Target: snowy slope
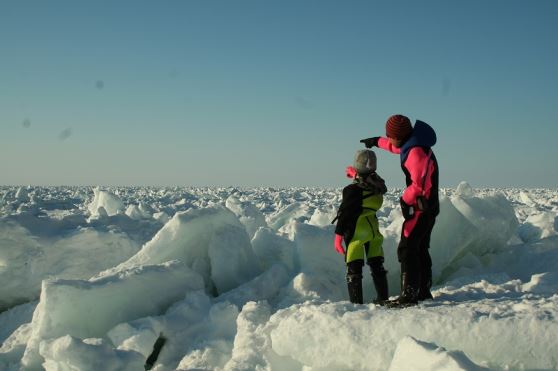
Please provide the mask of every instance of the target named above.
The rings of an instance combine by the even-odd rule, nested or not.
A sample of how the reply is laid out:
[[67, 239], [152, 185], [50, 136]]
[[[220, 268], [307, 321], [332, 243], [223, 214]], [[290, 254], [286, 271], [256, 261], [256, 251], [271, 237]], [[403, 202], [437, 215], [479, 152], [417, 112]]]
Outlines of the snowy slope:
[[[473, 189], [464, 182], [456, 188], [442, 191], [440, 215], [432, 237], [434, 300], [412, 308], [393, 310], [369, 304], [375, 295], [369, 275], [365, 275], [365, 305], [354, 305], [347, 301], [344, 260], [333, 251], [333, 219], [340, 201], [340, 189], [206, 188], [180, 188], [0, 187], [0, 370], [142, 370], [158, 338], [166, 339], [152, 369], [157, 370], [481, 370], [558, 370], [558, 194], [558, 189]], [[403, 219], [397, 205], [401, 190], [390, 190], [378, 215], [385, 238], [384, 247], [391, 295], [397, 295], [399, 270], [395, 252]]]

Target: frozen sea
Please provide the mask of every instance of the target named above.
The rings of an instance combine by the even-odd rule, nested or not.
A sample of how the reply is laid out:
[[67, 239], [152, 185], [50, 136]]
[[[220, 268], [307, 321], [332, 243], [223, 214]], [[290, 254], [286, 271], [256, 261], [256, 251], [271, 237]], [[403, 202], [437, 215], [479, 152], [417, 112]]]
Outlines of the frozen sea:
[[[370, 303], [375, 296], [370, 275], [364, 274], [365, 305], [353, 305], [347, 300], [344, 259], [333, 250], [334, 226], [330, 224], [341, 201], [341, 189], [298, 188], [74, 187], [0, 187], [0, 370], [196, 370], [283, 370], [287, 371], [366, 370], [558, 370], [558, 189], [472, 189], [465, 181], [456, 188], [441, 190], [441, 211], [433, 233], [431, 247], [434, 281], [433, 300], [406, 309], [388, 309]], [[390, 189], [379, 214], [391, 295], [399, 293], [399, 269], [395, 252], [403, 219], [398, 206], [401, 189]]]

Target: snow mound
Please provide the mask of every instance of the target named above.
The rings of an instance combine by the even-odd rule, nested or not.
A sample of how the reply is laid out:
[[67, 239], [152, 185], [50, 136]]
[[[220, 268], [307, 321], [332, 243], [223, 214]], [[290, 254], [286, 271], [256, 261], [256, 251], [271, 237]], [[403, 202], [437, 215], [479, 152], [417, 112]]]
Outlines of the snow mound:
[[259, 228], [255, 234], [251, 242], [255, 254], [262, 269], [265, 270], [269, 268], [278, 262], [281, 262], [291, 270], [295, 270], [295, 247], [292, 241], [282, 236], [277, 235], [274, 230], [267, 228]]
[[500, 194], [464, 198], [460, 196], [453, 196], [452, 198], [442, 197], [440, 201], [440, 214], [436, 220], [431, 239], [431, 247], [430, 252], [433, 263], [433, 274], [434, 282], [446, 279], [464, 265], [467, 265], [459, 260], [472, 256], [474, 260], [478, 257], [492, 253], [505, 251], [509, 240], [515, 233], [518, 223], [514, 210], [509, 201]]
[[31, 322], [33, 314], [37, 304], [36, 302], [32, 302], [24, 304], [12, 308], [4, 312], [0, 313], [0, 344], [4, 343], [4, 342], [17, 328], [26, 323]]
[[13, 223], [7, 224], [0, 224], [0, 279], [2, 283], [0, 286], [0, 310], [8, 308], [19, 303], [27, 301], [38, 295], [40, 287], [40, 282], [35, 277], [36, 266], [38, 259], [43, 253], [40, 244], [29, 233], [25, 228]]
[[331, 206], [329, 207], [325, 207], [317, 208], [312, 215], [308, 223], [308, 224], [316, 226], [324, 227], [330, 225], [332, 221], [336, 217], [337, 213], [337, 208]]
[[153, 217], [154, 212], [152, 208], [144, 203], [140, 203], [139, 205], [131, 204], [126, 208], [125, 214], [131, 218], [132, 219], [136, 220], [149, 219]]
[[20, 370], [21, 368], [20, 362], [22, 358], [28, 341], [31, 335], [33, 329], [30, 323], [25, 323], [18, 327], [2, 344], [0, 348], [0, 370]]
[[523, 224], [519, 227], [518, 232], [519, 236], [523, 242], [530, 242], [557, 235], [556, 225], [557, 215], [555, 212], [540, 212], [536, 214], [530, 215]]
[[397, 346], [393, 360], [388, 371], [407, 371], [411, 370], [418, 371], [436, 371], [440, 370], [449, 371], [472, 371], [489, 370], [486, 368], [480, 367], [470, 361], [464, 353], [452, 351], [449, 352], [443, 348], [437, 346], [437, 345], [420, 341], [410, 336], [406, 336], [401, 340]]
[[236, 332], [236, 322], [239, 312], [237, 307], [227, 302], [219, 302], [212, 305], [207, 296], [201, 292], [195, 292], [188, 295], [185, 300], [174, 305], [165, 315], [165, 336], [169, 339], [159, 358], [158, 363], [165, 365], [165, 370], [191, 370], [196, 369], [213, 370], [222, 368], [229, 358], [232, 350], [232, 345]]
[[286, 285], [291, 277], [290, 272], [281, 264], [276, 264], [254, 279], [232, 290], [225, 293], [218, 297], [217, 301], [226, 301], [241, 307], [247, 302], [255, 300], [269, 300], [275, 298], [282, 287]]
[[153, 350], [153, 346], [162, 333], [164, 326], [157, 317], [147, 317], [135, 321], [119, 324], [109, 331], [107, 335], [115, 346], [120, 350], [134, 351], [142, 354], [145, 360], [149, 357]]
[[20, 202], [29, 202], [30, 200], [28, 189], [25, 187], [19, 187], [15, 195], [15, 199]]
[[41, 361], [38, 351], [41, 342], [48, 339], [54, 339], [68, 334], [81, 339], [104, 336], [109, 330], [117, 324], [150, 315], [160, 314], [173, 303], [183, 297], [186, 292], [203, 288], [202, 278], [180, 262], [169, 262], [160, 265], [144, 266], [86, 281], [54, 280], [43, 281], [40, 301], [34, 313], [32, 323], [33, 331], [22, 360], [23, 365], [31, 369], [38, 367]]
[[237, 319], [237, 332], [234, 341], [232, 356], [223, 369], [229, 371], [253, 370], [257, 369], [262, 370], [272, 369], [262, 350], [269, 346], [266, 335], [262, 333], [262, 329], [269, 319], [271, 315], [271, 307], [265, 302], [248, 302], [243, 308]]
[[555, 271], [546, 273], [536, 274], [532, 276], [530, 281], [523, 285], [523, 290], [527, 292], [531, 292], [537, 294], [546, 294], [550, 295], [558, 293], [558, 272]]
[[[432, 291], [434, 298], [415, 307], [396, 310], [368, 304], [375, 296], [368, 267], [363, 268], [364, 306], [348, 303], [344, 258], [333, 249], [334, 226], [329, 224], [341, 199], [340, 189], [277, 189], [119, 187], [106, 190], [128, 208], [107, 201], [98, 192], [97, 214], [88, 209], [95, 191], [89, 187], [26, 187], [28, 197], [17, 200], [18, 187], [0, 187], [0, 299], [5, 307], [0, 310], [0, 370], [43, 370], [142, 369], [157, 339], [166, 339], [153, 370], [342, 370], [433, 369], [479, 370], [483, 367], [500, 370], [558, 370], [556, 354], [558, 325], [558, 234], [558, 191], [538, 189], [473, 189], [463, 182], [456, 190], [442, 190], [441, 209], [431, 241], [435, 284]], [[399, 290], [399, 264], [395, 255], [403, 219], [399, 207], [400, 189], [388, 191], [378, 217], [384, 240], [385, 261], [392, 295]]]
[[98, 188], [94, 188], [94, 198], [88, 206], [88, 210], [92, 216], [97, 216], [105, 214], [110, 216], [123, 213], [125, 209], [124, 204], [120, 198], [113, 193], [108, 191], [101, 190]]
[[266, 218], [269, 226], [274, 230], [278, 230], [282, 227], [294, 220], [299, 221], [304, 221], [310, 218], [313, 213], [309, 206], [299, 202], [296, 202], [282, 208], [278, 211], [272, 214]]
[[295, 247], [295, 270], [298, 274], [285, 289], [284, 296], [284, 305], [290, 301], [296, 302], [318, 298], [329, 300], [344, 300], [346, 296], [345, 265], [343, 257], [336, 253], [332, 246], [332, 237], [334, 233], [334, 227], [322, 228], [299, 222], [293, 221], [288, 225], [289, 238], [293, 240]]
[[482, 238], [488, 243], [492, 243], [497, 246], [503, 241], [505, 245], [518, 226], [518, 222], [513, 207], [503, 194], [497, 193], [498, 194], [484, 196], [463, 198], [458, 196], [452, 198], [452, 202], [454, 206], [472, 225], [476, 227]]
[[460, 182], [456, 189], [456, 195], [462, 198], [469, 198], [474, 196], [474, 192], [472, 187], [467, 182], [463, 181], [461, 182]]
[[236, 196], [230, 196], [226, 201], [225, 205], [229, 209], [238, 217], [240, 221], [245, 227], [251, 239], [260, 227], [268, 227], [264, 216], [259, 209], [255, 207], [252, 203], [244, 201], [245, 202], [240, 201]]
[[521, 201], [526, 205], [532, 207], [536, 207], [537, 205], [537, 204], [526, 192], [522, 191], [521, 191], [519, 195]]
[[557, 313], [557, 297], [542, 300], [538, 298], [524, 298], [520, 301], [500, 299], [497, 303], [485, 299], [478, 302], [442, 303], [399, 310], [392, 310], [370, 305], [356, 305], [345, 302], [333, 303], [293, 305], [272, 315], [266, 326], [266, 332], [270, 335], [272, 349], [262, 349], [265, 355], [272, 351], [281, 357], [288, 357], [300, 366], [344, 370], [382, 370], [387, 368], [400, 341], [406, 336], [420, 337], [424, 341], [437, 344], [447, 349], [462, 351], [474, 362], [498, 369], [553, 369], [558, 366], [554, 351], [558, 346], [558, 339], [553, 335], [558, 329], [558, 323], [553, 319]]
[[87, 279], [101, 271], [110, 268], [132, 256], [138, 249], [137, 245], [123, 233], [97, 231], [89, 228], [75, 231], [69, 235], [54, 241], [46, 243], [41, 243], [24, 228], [14, 223], [5, 224], [0, 223], [0, 281], [4, 284], [0, 285], [0, 309], [12, 306], [19, 303], [37, 299], [39, 295], [42, 280], [48, 278]]
[[112, 271], [147, 264], [158, 264], [171, 260], [180, 260], [203, 277], [208, 290], [216, 295], [230, 290], [248, 281], [260, 273], [256, 259], [245, 228], [231, 211], [223, 207], [217, 206], [203, 209], [190, 210], [176, 214], [150, 241], [146, 243], [138, 253]]
[[125, 351], [113, 348], [111, 344], [107, 344], [103, 339], [89, 339], [83, 340], [67, 335], [54, 340], [48, 340], [41, 343], [40, 348], [40, 354], [44, 359], [43, 367], [47, 371], [75, 370], [86, 371], [96, 371], [100, 370], [113, 371], [135, 371], [144, 369], [145, 359], [141, 354], [130, 351]]

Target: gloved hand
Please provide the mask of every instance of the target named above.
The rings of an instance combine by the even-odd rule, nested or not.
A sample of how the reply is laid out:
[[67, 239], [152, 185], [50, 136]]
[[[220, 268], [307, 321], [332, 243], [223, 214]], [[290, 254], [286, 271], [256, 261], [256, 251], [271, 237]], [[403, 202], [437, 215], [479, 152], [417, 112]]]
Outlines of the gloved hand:
[[334, 246], [336, 251], [340, 254], [344, 255], [345, 253], [345, 251], [343, 245], [343, 236], [338, 234], [335, 235]]
[[412, 218], [414, 214], [414, 210], [412, 206], [407, 204], [403, 199], [404, 198], [400, 198], [400, 204], [402, 213], [405, 220], [411, 219]]
[[348, 166], [346, 169], [346, 176], [349, 178], [353, 179], [355, 178], [357, 174], [357, 170], [353, 167], [352, 166]]
[[360, 140], [361, 143], [364, 143], [365, 147], [368, 148], [374, 147], [378, 147], [378, 142], [380, 138], [381, 137], [370, 137], [372, 138], [368, 138]]

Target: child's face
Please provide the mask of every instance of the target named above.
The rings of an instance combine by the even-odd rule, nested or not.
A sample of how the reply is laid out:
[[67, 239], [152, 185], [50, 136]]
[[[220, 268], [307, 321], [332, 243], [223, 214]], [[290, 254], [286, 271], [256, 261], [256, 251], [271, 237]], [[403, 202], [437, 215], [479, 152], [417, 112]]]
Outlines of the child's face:
[[389, 137], [388, 136], [389, 141], [394, 147], [399, 148], [403, 145], [404, 141], [402, 140]]

